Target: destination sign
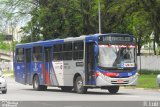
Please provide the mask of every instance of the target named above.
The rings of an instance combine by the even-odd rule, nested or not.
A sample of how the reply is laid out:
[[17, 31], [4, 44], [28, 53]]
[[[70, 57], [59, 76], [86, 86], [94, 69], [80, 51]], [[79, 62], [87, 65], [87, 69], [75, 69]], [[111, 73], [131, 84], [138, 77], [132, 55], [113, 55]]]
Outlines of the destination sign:
[[99, 37], [99, 41], [102, 42], [110, 41], [115, 42], [131, 42], [132, 40], [132, 38], [128, 36], [101, 36], [103, 37]]

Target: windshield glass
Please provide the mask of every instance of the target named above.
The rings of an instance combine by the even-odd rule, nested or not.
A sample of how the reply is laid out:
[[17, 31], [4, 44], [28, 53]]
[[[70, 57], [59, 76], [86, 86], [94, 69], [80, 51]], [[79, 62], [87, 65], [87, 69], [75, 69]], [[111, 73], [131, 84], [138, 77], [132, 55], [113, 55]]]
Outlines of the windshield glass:
[[135, 57], [136, 53], [135, 55], [135, 46], [131, 45], [128, 46], [124, 45], [99, 45], [99, 51], [98, 62], [98, 66], [104, 68], [102, 67], [109, 68], [128, 68], [135, 67], [136, 58]]

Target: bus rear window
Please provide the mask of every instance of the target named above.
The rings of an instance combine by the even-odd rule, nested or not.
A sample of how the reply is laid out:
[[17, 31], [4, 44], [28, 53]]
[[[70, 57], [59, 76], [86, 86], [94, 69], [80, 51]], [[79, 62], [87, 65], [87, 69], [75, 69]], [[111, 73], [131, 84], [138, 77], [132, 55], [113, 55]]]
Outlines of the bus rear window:
[[19, 62], [24, 62], [24, 49], [22, 48], [17, 48], [16, 51], [16, 61]]

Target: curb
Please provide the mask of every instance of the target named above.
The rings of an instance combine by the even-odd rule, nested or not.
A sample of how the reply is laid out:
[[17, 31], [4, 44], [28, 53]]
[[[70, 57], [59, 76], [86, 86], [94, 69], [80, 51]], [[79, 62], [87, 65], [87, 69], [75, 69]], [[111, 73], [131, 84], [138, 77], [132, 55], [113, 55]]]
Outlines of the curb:
[[145, 88], [135, 88], [141, 90], [145, 90]]
[[144, 90], [155, 90], [160, 92], [160, 89], [154, 89], [148, 88], [144, 88], [132, 87], [121, 87], [121, 89], [131, 89]]

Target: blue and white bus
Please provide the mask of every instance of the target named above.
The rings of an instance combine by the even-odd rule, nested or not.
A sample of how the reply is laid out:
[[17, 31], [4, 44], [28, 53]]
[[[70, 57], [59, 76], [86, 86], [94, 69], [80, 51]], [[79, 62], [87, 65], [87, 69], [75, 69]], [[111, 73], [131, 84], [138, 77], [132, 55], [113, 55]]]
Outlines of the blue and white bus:
[[70, 91], [73, 89], [78, 93], [86, 93], [88, 88], [99, 88], [108, 90], [111, 93], [117, 93], [119, 89], [119, 85], [120, 86], [136, 85], [137, 78], [138, 78], [137, 74], [136, 41], [133, 35], [126, 34], [112, 33], [106, 34], [99, 34], [89, 35], [77, 37], [72, 37], [64, 39], [57, 39], [53, 40], [41, 41], [29, 43], [16, 45], [16, 50], [14, 64], [15, 81], [23, 84], [27, 84], [32, 85], [35, 90], [46, 90], [48, 86], [60, 87], [64, 91]]

